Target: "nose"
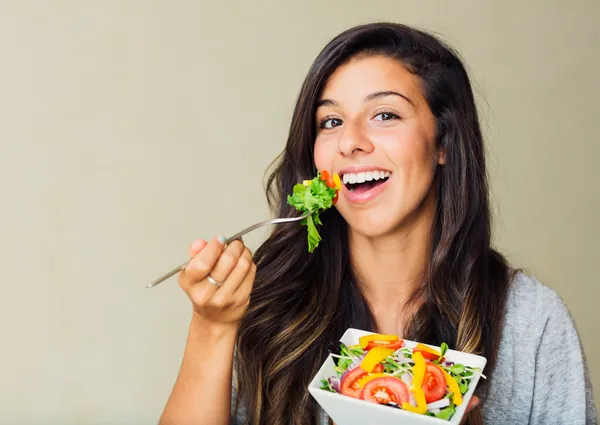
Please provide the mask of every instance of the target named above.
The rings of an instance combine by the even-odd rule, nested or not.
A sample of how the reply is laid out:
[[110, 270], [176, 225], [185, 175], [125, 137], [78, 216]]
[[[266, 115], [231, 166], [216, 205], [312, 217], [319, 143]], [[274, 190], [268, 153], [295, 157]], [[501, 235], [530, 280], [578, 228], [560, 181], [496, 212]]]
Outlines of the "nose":
[[338, 149], [341, 154], [345, 156], [351, 156], [359, 152], [370, 153], [374, 150], [374, 144], [370, 141], [365, 132], [359, 125], [355, 124], [346, 123], [344, 130], [341, 134], [338, 143]]

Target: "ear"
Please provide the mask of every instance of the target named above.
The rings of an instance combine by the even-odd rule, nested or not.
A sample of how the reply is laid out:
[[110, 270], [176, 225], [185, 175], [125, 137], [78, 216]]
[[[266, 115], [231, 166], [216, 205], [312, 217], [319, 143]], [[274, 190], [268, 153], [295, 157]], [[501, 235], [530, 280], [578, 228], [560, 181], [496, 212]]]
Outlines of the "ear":
[[445, 150], [444, 148], [440, 148], [438, 151], [438, 159], [437, 161], [438, 165], [445, 165], [446, 161], [446, 155]]

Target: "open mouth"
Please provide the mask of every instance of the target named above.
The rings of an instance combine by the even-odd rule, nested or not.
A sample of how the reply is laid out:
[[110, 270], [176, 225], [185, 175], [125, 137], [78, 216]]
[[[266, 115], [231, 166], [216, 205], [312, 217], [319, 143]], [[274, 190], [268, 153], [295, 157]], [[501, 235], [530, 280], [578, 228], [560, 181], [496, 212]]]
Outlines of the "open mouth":
[[386, 182], [391, 177], [391, 172], [387, 171], [367, 171], [369, 172], [353, 173], [347, 173], [342, 175], [343, 183], [349, 191], [357, 194], [364, 193]]

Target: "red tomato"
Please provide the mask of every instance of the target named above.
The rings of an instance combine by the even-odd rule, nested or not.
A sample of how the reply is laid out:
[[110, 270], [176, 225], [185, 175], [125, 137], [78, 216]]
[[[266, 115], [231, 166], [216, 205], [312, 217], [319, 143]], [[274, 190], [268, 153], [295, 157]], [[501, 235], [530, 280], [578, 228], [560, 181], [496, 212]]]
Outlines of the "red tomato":
[[325, 170], [323, 170], [322, 172], [321, 170], [321, 175], [320, 179], [325, 181], [327, 186], [335, 189], [336, 187], [335, 183], [333, 179], [329, 173]]
[[335, 205], [336, 205], [339, 199], [338, 194], [338, 192], [336, 192], [336, 193], [332, 200], [332, 204]]
[[409, 402], [409, 395], [407, 386], [401, 379], [394, 377], [383, 377], [372, 380], [365, 385], [361, 393], [361, 399], [381, 404], [386, 404], [392, 402], [396, 403], [400, 406], [405, 402]]
[[384, 372], [384, 368], [383, 364], [379, 363], [373, 368], [372, 373], [382, 373]]
[[442, 399], [446, 393], [446, 379], [441, 369], [436, 365], [429, 362], [426, 366], [426, 370], [422, 386], [425, 396], [426, 402], [429, 403]]
[[389, 348], [395, 350], [402, 348], [404, 340], [403, 342], [402, 338], [397, 340], [387, 341], [373, 340], [375, 341], [369, 341], [365, 350], [370, 350], [371, 348], [378, 347], [382, 347]]
[[430, 361], [438, 360], [439, 356], [435, 354], [431, 353], [427, 351], [417, 349], [413, 349], [413, 354], [416, 352], [421, 352], [421, 353], [426, 360], [432, 360]]
[[356, 398], [360, 398], [361, 389], [358, 385], [358, 380], [368, 374], [366, 371], [359, 367], [356, 367], [345, 375], [342, 379], [340, 383], [340, 389], [342, 394], [352, 397]]

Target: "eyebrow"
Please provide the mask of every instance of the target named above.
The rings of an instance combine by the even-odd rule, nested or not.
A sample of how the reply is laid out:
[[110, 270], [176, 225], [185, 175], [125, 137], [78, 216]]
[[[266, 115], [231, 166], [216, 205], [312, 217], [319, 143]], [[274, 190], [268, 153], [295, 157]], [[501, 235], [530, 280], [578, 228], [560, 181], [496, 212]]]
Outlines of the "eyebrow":
[[365, 102], [371, 101], [377, 99], [389, 96], [398, 96], [402, 98], [412, 105], [414, 107], [415, 105], [413, 101], [408, 97], [398, 92], [392, 91], [382, 91], [378, 92], [372, 93], [365, 98]]
[[[402, 98], [415, 107], [414, 102], [408, 97], [398, 92], [392, 91], [380, 91], [372, 93], [365, 97], [365, 102], [369, 102], [378, 99], [389, 96], [397, 96]], [[340, 107], [339, 103], [334, 100], [330, 99], [323, 99], [317, 102], [317, 109], [323, 106]]]

